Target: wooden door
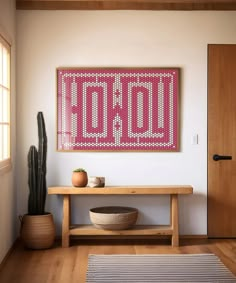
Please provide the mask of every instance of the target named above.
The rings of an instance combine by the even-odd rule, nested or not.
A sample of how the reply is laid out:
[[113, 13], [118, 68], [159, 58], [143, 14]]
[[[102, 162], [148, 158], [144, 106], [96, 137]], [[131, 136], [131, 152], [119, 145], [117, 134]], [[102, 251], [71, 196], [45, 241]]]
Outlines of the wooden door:
[[[209, 45], [208, 48], [208, 237], [236, 237], [236, 45]], [[220, 155], [215, 157], [216, 161], [212, 159], [214, 155]], [[226, 159], [231, 157], [233, 159]]]

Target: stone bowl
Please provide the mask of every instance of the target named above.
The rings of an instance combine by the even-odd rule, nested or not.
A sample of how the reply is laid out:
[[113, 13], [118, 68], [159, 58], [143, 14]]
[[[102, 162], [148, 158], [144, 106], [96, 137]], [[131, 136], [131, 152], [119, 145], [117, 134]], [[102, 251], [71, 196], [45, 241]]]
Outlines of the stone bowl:
[[138, 215], [138, 210], [135, 208], [128, 207], [114, 206], [108, 206], [104, 207], [98, 207], [90, 209], [89, 213], [91, 222], [95, 225], [96, 228], [107, 230], [124, 230], [129, 228], [136, 223]]

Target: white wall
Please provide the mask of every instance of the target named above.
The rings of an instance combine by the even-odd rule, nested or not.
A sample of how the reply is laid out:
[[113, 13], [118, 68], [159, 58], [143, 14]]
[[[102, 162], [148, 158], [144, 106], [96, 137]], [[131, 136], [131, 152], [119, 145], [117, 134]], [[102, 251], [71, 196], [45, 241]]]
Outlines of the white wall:
[[[37, 144], [37, 134], [36, 115], [38, 111], [44, 111], [49, 142], [48, 153], [48, 185], [70, 185], [72, 168], [84, 167], [90, 175], [106, 176], [106, 185], [143, 184], [189, 184], [194, 186], [194, 195], [180, 198], [180, 234], [207, 234], [207, 117], [207, 43], [236, 43], [236, 12], [180, 12], [146, 11], [17, 11], [17, 43], [18, 47], [17, 74], [18, 100], [17, 108], [18, 170], [17, 183], [19, 213], [25, 213], [28, 193], [26, 159], [28, 149], [31, 144]], [[56, 152], [56, 68], [62, 66], [86, 66], [101, 67], [105, 66], [152, 67], [181, 67], [180, 120], [180, 133], [181, 147], [180, 152], [174, 153], [144, 152], [95, 152], [80, 152], [66, 153]], [[138, 223], [168, 223], [169, 213], [167, 207], [169, 198], [165, 197], [126, 196], [120, 197], [103, 196], [97, 197], [74, 197], [73, 221], [83, 223], [89, 222], [88, 211], [90, 207], [112, 204], [136, 206], [142, 211]], [[61, 221], [61, 199], [55, 196], [48, 196], [48, 210], [53, 211], [59, 234]], [[191, 145], [192, 134], [199, 134], [199, 145]]]
[[0, 0], [0, 34], [2, 34], [8, 42], [12, 44], [11, 51], [11, 116], [11, 124], [12, 122], [11, 134], [12, 140], [11, 149], [13, 165], [13, 169], [9, 172], [0, 175], [0, 242], [0, 263], [5, 256], [8, 251], [11, 247], [16, 237], [16, 195], [14, 183], [15, 159], [15, 146], [16, 142], [15, 129], [15, 0]]

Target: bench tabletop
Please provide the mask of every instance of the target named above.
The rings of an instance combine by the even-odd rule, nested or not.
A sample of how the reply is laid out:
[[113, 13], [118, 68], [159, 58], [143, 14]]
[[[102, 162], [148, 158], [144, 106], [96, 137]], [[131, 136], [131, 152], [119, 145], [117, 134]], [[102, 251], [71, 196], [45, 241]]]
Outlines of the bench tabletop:
[[48, 187], [48, 194], [52, 194], [71, 195], [75, 194], [88, 195], [105, 195], [103, 194], [110, 195], [156, 195], [185, 194], [193, 194], [193, 187], [190, 185], [151, 185], [147, 186], [133, 185], [131, 186], [106, 186], [101, 188], [79, 187], [62, 186]]

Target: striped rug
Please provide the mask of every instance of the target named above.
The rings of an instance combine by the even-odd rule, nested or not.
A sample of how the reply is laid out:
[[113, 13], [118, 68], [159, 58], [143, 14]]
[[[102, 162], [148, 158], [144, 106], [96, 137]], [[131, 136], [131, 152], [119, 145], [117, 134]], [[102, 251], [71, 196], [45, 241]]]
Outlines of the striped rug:
[[149, 282], [196, 282], [209, 282], [213, 283], [232, 282], [236, 282], [236, 278], [223, 264], [218, 257], [213, 254], [170, 254], [166, 255], [89, 255], [88, 263], [87, 278], [86, 283], [92, 283], [107, 282], [111, 283], [115, 282], [124, 283], [133, 282], [137, 283], [140, 282], [144, 283]]

